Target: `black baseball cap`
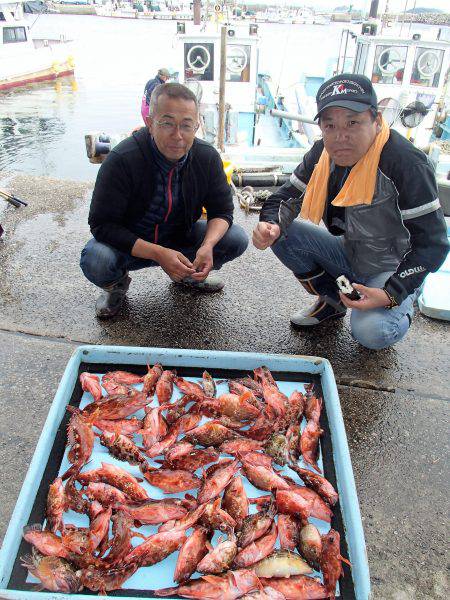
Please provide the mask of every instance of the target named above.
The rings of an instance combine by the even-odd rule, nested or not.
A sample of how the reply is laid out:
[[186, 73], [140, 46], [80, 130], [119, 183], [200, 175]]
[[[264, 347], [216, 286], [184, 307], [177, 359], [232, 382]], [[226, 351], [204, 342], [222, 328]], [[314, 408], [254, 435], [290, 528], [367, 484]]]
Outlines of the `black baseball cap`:
[[377, 109], [377, 96], [370, 80], [365, 75], [346, 73], [335, 76], [324, 82], [319, 89], [316, 96], [317, 108], [318, 112], [314, 119], [317, 119], [325, 108], [332, 107], [338, 107], [347, 108], [356, 112], [362, 112], [372, 108]]

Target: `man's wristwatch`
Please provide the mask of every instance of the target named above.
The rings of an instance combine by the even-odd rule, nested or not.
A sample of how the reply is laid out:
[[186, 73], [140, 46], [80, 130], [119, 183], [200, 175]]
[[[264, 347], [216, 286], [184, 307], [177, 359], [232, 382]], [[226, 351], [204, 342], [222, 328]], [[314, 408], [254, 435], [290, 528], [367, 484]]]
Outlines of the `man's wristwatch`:
[[382, 288], [385, 292], [387, 295], [390, 302], [390, 304], [386, 306], [384, 307], [389, 310], [400, 305], [398, 303], [396, 300], [389, 292], [386, 288]]

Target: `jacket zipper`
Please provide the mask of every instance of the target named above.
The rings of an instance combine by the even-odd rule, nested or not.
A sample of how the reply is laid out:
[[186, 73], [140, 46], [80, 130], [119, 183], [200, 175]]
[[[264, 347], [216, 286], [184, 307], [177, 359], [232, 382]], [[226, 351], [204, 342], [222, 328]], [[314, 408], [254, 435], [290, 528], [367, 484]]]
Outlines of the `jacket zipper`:
[[[173, 201], [172, 190], [172, 185], [171, 187], [173, 172], [175, 171], [175, 167], [169, 171], [168, 178], [168, 186], [167, 190], [168, 204], [168, 209], [163, 222], [166, 223], [171, 212], [172, 208]], [[156, 244], [158, 240], [158, 234], [159, 224], [155, 225], [155, 230], [154, 243]]]

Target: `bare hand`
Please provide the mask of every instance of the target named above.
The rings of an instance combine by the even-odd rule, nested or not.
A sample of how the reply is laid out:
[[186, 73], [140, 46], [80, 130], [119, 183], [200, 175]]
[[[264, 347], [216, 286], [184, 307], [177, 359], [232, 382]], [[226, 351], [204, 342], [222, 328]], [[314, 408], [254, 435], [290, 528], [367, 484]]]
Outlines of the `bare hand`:
[[211, 270], [213, 266], [213, 248], [210, 246], [201, 246], [197, 252], [193, 265], [196, 271], [191, 277], [196, 281], [201, 281], [205, 280]]
[[169, 276], [172, 280], [178, 282], [187, 277], [191, 276], [196, 271], [192, 263], [180, 252], [167, 248], [161, 247], [155, 260], [159, 263], [162, 268]]
[[377, 308], [386, 307], [390, 305], [390, 300], [386, 292], [380, 288], [372, 288], [359, 284], [352, 283], [352, 286], [361, 294], [362, 298], [355, 301], [350, 300], [340, 292], [340, 297], [342, 302], [346, 307], [365, 311]]
[[257, 249], [264, 250], [272, 245], [279, 237], [281, 233], [280, 227], [278, 224], [263, 222], [259, 222], [255, 228], [253, 232], [253, 244]]

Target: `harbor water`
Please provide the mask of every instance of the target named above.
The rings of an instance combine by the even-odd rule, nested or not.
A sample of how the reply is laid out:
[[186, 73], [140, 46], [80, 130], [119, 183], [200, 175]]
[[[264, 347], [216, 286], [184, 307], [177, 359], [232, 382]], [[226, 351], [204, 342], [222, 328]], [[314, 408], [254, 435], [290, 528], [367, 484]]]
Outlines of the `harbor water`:
[[[112, 18], [91, 16], [45, 14], [38, 16], [28, 15], [33, 37], [58, 37], [62, 35], [74, 40], [75, 77], [16, 89], [0, 93], [0, 170], [24, 172], [28, 174], [87, 181], [95, 178], [99, 166], [88, 163], [83, 136], [90, 132], [104, 132], [110, 134], [125, 134], [141, 123], [140, 106], [144, 86], [160, 67], [176, 68], [179, 64], [180, 49], [176, 43], [176, 21]], [[259, 24], [260, 48], [259, 71], [269, 74], [279, 92], [287, 92], [294, 87], [302, 73], [329, 75], [336, 64], [342, 30], [350, 27], [345, 23], [331, 23], [327, 25], [275, 24]], [[358, 33], [362, 25], [350, 25]]]

